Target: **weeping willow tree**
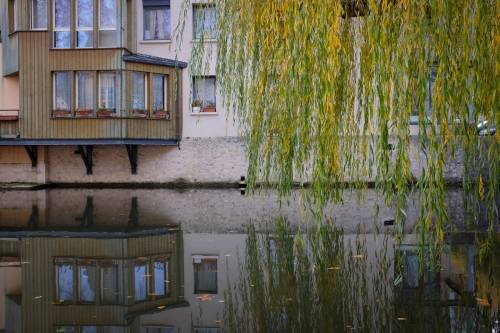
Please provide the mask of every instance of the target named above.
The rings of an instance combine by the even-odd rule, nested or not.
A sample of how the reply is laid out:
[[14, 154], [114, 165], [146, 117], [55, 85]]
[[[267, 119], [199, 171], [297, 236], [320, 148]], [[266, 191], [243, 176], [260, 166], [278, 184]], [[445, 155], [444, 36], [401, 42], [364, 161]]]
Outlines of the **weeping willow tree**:
[[[481, 214], [485, 215], [492, 235], [498, 228], [499, 158], [499, 133], [494, 134], [491, 127], [500, 124], [500, 107], [498, 99], [500, 1], [494, 0], [216, 0], [201, 6], [217, 6], [217, 48], [205, 42], [203, 36], [194, 44], [191, 71], [202, 75], [208, 66], [202, 59], [215, 51], [218, 89], [226, 107], [236, 115], [247, 139], [249, 164], [248, 184], [251, 191], [260, 182], [276, 187], [281, 195], [287, 196], [295, 185], [308, 185], [308, 202], [319, 211], [329, 202], [340, 202], [344, 190], [351, 188], [363, 189], [371, 185], [381, 192], [387, 203], [395, 206], [396, 235], [402, 235], [409, 193], [418, 189], [421, 209], [417, 227], [421, 245], [429, 245], [436, 256], [444, 242], [445, 234], [451, 227], [446, 208], [447, 166], [452, 161], [459, 161], [468, 221], [476, 224]], [[186, 15], [191, 2], [186, 0], [181, 15]], [[492, 247], [493, 236], [484, 245], [483, 251]], [[479, 121], [486, 125], [480, 136], [477, 127]]]

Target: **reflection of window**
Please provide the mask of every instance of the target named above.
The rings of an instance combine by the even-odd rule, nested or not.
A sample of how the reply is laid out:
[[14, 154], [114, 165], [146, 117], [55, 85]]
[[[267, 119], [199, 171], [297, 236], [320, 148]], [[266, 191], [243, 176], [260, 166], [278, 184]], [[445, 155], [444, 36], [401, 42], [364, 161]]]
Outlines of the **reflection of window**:
[[64, 72], [54, 72], [53, 76], [54, 82], [54, 109], [62, 111], [71, 111], [71, 72]]
[[31, 26], [32, 24], [32, 29], [47, 29], [48, 22], [47, 21], [48, 16], [47, 7], [47, 0], [32, 0], [32, 5], [31, 9], [32, 15], [32, 19]]
[[112, 262], [105, 261], [100, 263], [101, 292], [101, 299], [102, 303], [107, 304], [114, 304], [118, 303], [118, 267], [116, 263]]
[[100, 72], [99, 75], [99, 108], [105, 110], [110, 110], [115, 113], [116, 109], [116, 73], [112, 72]]
[[76, 39], [76, 43], [77, 47], [82, 48], [88, 48], [93, 47], [93, 28], [94, 24], [93, 11], [93, 6], [94, 0], [77, 0], [77, 4], [76, 8], [77, 12]]
[[145, 333], [175, 333], [177, 332], [175, 328], [176, 327], [169, 327], [151, 326], [146, 326], [145, 329]]
[[169, 40], [171, 36], [170, 7], [168, 0], [143, 0], [144, 29], [144, 40]]
[[156, 296], [166, 296], [169, 292], [168, 287], [169, 283], [168, 272], [169, 267], [168, 266], [168, 261], [164, 259], [157, 259], [153, 261], [153, 294]]
[[193, 256], [194, 276], [194, 293], [198, 294], [201, 293], [217, 293], [217, 257], [211, 256]]
[[59, 48], [71, 48], [71, 34], [70, 30], [71, 12], [71, 4], [70, 0], [55, 0], [54, 3], [54, 47]]
[[144, 258], [135, 262], [133, 267], [134, 273], [134, 279], [135, 301], [144, 301], [153, 298], [160, 298], [168, 296], [170, 292], [169, 269], [169, 261], [168, 257], [154, 257], [152, 258]]
[[220, 332], [220, 328], [216, 327], [196, 327], [198, 328], [194, 328], [194, 332], [197, 333], [218, 333]]
[[195, 40], [202, 39], [214, 39], [217, 37], [216, 32], [216, 9], [215, 5], [200, 4], [196, 4], [193, 8], [193, 26], [194, 38]]
[[80, 261], [78, 264], [78, 273], [79, 295], [79, 301], [86, 303], [94, 303], [96, 300], [97, 274], [96, 262], [88, 260], [86, 261]]
[[193, 79], [193, 106], [201, 106], [201, 112], [216, 112], [216, 78], [213, 76], [194, 76]]
[[94, 91], [94, 76], [92, 72], [76, 72], [76, 90], [77, 94], [76, 99], [77, 102], [76, 105], [77, 110], [86, 111], [92, 111], [94, 106], [94, 97], [93, 99]]
[[132, 72], [132, 104], [131, 106], [132, 110], [146, 110], [147, 100], [146, 93], [147, 89], [147, 85], [146, 74], [141, 72]]
[[56, 271], [56, 284], [57, 282], [56, 291], [56, 297], [59, 302], [72, 302], [74, 299], [74, 266], [72, 261], [60, 261], [55, 263]]
[[153, 112], [160, 111], [166, 111], [166, 76], [158, 74], [153, 74], [152, 81], [153, 79]]
[[[425, 115], [429, 121], [431, 116], [432, 110], [432, 93], [434, 86], [437, 72], [437, 68], [434, 64], [431, 68], [428, 81], [426, 83], [426, 91], [425, 106], [424, 104], [425, 110]], [[413, 107], [411, 112], [410, 123], [413, 124], [419, 124], [419, 110], [417, 107]]]
[[134, 283], [135, 297], [135, 301], [143, 301], [147, 299], [148, 281], [148, 266], [146, 262], [138, 262], [134, 264]]
[[127, 328], [119, 326], [58, 326], [56, 328], [56, 332], [61, 333], [125, 333]]
[[118, 45], [117, 12], [118, 14], [117, 5], [117, 0], [99, 0], [99, 47], [113, 47]]

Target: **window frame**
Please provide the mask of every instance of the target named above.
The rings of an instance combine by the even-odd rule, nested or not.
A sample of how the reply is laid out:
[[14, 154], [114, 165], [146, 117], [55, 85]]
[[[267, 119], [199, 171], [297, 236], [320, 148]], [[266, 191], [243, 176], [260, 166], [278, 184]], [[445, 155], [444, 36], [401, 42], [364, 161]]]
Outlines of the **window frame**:
[[[143, 111], [147, 116], [149, 109], [149, 90], [148, 92], [149, 84], [148, 85], [149, 78], [149, 74], [151, 73], [139, 71], [130, 71], [130, 81], [129, 81], [131, 86], [129, 90], [130, 95], [129, 97], [129, 101], [127, 109], [129, 110], [129, 114], [134, 115], [135, 115], [140, 112], [137, 111]], [[134, 87], [135, 83], [134, 78], [134, 74], [140, 74], [143, 76], [144, 80], [144, 109], [136, 109], [133, 107], [134, 93]]]
[[[99, 260], [97, 263], [98, 270], [99, 300], [99, 304], [104, 305], [113, 305], [120, 304], [120, 295], [119, 297], [120, 288], [119, 283], [120, 267], [119, 263], [115, 260], [109, 259]], [[103, 274], [102, 269], [108, 267], [116, 267], [116, 278], [117, 294], [115, 302], [108, 302], [104, 300], [103, 292], [104, 294]]]
[[[193, 108], [196, 107], [192, 105], [191, 110], [192, 115], [218, 115], [217, 100], [217, 80], [216, 75], [193, 75], [192, 78], [192, 104], [197, 100], [201, 101], [200, 112], [194, 112]], [[199, 95], [196, 88], [196, 81], [200, 79], [204, 80], [209, 79], [214, 79], [214, 93], [213, 100], [214, 98], [213, 106], [209, 106], [205, 105], [205, 101], [195, 97], [195, 92]], [[209, 109], [207, 108], [212, 108], [216, 111], [204, 111], [204, 109]]]
[[[69, 3], [69, 27], [67, 28], [60, 28], [56, 27], [56, 2], [59, 0], [53, 0], [52, 3], [52, 37], [53, 41], [52, 43], [52, 47], [56, 49], [69, 49], [73, 48], [73, 40], [72, 27], [73, 23], [72, 16], [72, 7], [74, 2], [71, 0], [60, 0], [63, 1], [68, 1]], [[56, 44], [56, 37], [55, 37], [57, 32], [69, 32], [70, 39], [69, 42], [69, 46], [67, 47], [57, 47]]]
[[[146, 6], [145, 6], [143, 3], [142, 10], [142, 18], [143, 22], [142, 27], [143, 32], [142, 37], [142, 41], [147, 42], [170, 42], [172, 39], [172, 15], [171, 6], [169, 5]], [[146, 18], [145, 20], [146, 13], [146, 9], [164, 9], [168, 10], [170, 29], [169, 34], [169, 38], [163, 39], [150, 38], [146, 38], [145, 33], [146, 35]]]
[[[77, 259], [75, 264], [76, 268], [76, 283], [77, 291], [76, 304], [83, 304], [94, 305], [99, 304], [99, 289], [98, 289], [100, 285], [99, 280], [99, 272], [97, 262], [95, 259], [90, 259], [80, 258], [82, 259]], [[83, 267], [94, 267], [95, 271], [94, 292], [94, 301], [86, 301], [82, 300], [81, 293], [81, 282], [80, 269]], [[90, 262], [90, 264], [82, 264], [86, 262]]]
[[[219, 290], [219, 276], [218, 272], [219, 264], [219, 256], [217, 255], [192, 255], [193, 275], [193, 294], [198, 295], [208, 294], [213, 295], [218, 294]], [[195, 267], [195, 261], [196, 259], [200, 259], [200, 265], [202, 260], [215, 260], [216, 264], [216, 269], [215, 273], [216, 285], [215, 291], [201, 290], [197, 289], [196, 286], [197, 282], [196, 281], [195, 272], [196, 274]]]
[[79, 89], [78, 82], [78, 78], [79, 74], [84, 73], [89, 73], [92, 79], [92, 108], [88, 111], [90, 111], [88, 116], [94, 115], [96, 110], [95, 109], [96, 102], [95, 93], [95, 84], [96, 80], [95, 76], [95, 71], [87, 71], [83, 70], [85, 71], [75, 71], [75, 97], [74, 101], [75, 105], [75, 111], [76, 113], [84, 111], [86, 109], [80, 109], [79, 107], [78, 100], [79, 94], [78, 96]]
[[[104, 71], [99, 71], [97, 72], [98, 78], [98, 83], [97, 87], [98, 89], [98, 97], [97, 112], [98, 114], [103, 112], [104, 111], [111, 111], [111, 115], [112, 115], [116, 116], [118, 112], [118, 97], [117, 99], [118, 84], [119, 76], [117, 71], [111, 70], [106, 70]], [[100, 77], [104, 74], [112, 74], [110, 73], [114, 74], [114, 109], [110, 108], [101, 108], [101, 95], [102, 77]]]
[[[101, 27], [101, 0], [97, 0], [97, 23], [96, 27], [97, 33], [97, 48], [116, 48], [120, 47], [122, 43], [121, 38], [122, 37], [120, 32], [121, 30], [121, 22], [120, 24], [121, 16], [119, 15], [120, 11], [120, 1], [116, 0], [113, 0], [115, 4], [116, 26], [113, 28], [105, 27]], [[115, 31], [117, 36], [116, 35], [116, 40], [117, 44], [112, 46], [101, 45], [101, 31]]]
[[[154, 73], [150, 73], [151, 79], [151, 102], [150, 106], [151, 112], [153, 115], [159, 113], [165, 112], [165, 113], [169, 111], [168, 102], [169, 101], [168, 96], [168, 74]], [[154, 80], [155, 76], [160, 76], [162, 77], [163, 85], [163, 109], [158, 109], [158, 110], [154, 108], [155, 94]]]
[[[54, 299], [56, 304], [75, 304], [77, 299], [77, 293], [75, 289], [76, 285], [75, 276], [76, 267], [75, 260], [72, 258], [59, 257], [54, 259], [54, 287], [55, 285], [54, 294]], [[58, 268], [64, 265], [72, 265], [72, 300], [62, 300], [59, 296], [59, 273]]]
[[[171, 263], [170, 256], [161, 255], [159, 256], [155, 256], [151, 257], [150, 263], [151, 269], [151, 288], [150, 293], [153, 299], [167, 298], [171, 296]], [[155, 265], [154, 267], [155, 262], [161, 262], [165, 264], [165, 280], [163, 282], [165, 294], [161, 295], [157, 295], [155, 292], [155, 277], [156, 279], [155, 270]]]
[[[192, 29], [193, 33], [192, 35], [192, 39], [194, 42], [198, 42], [202, 40], [205, 42], [209, 41], [207, 42], [217, 41], [218, 37], [217, 26], [217, 7], [215, 3], [207, 3], [199, 2], [197, 3], [193, 3], [192, 10]], [[195, 10], [198, 9], [198, 10], [203, 9], [211, 8], [211, 7], [215, 9], [215, 26], [214, 28], [215, 32], [215, 36], [206, 37], [208, 38], [203, 37], [205, 31], [203, 28], [202, 32], [203, 32], [201, 38], [196, 36], [196, 23], [197, 21], [195, 17]]]
[[47, 16], [47, 22], [45, 27], [40, 28], [36, 28], [34, 27], [35, 9], [34, 2], [37, 1], [41, 1], [39, 0], [31, 0], [30, 3], [31, 8], [30, 11], [31, 18], [30, 19], [30, 30], [35, 31], [47, 31], [49, 28], [48, 15], [50, 4], [49, 5], [49, 0], [43, 0], [47, 2], [46, 3], [47, 12], [45, 13]]
[[[91, 0], [92, 4], [92, 27], [84, 27], [80, 28], [78, 24], [79, 13], [78, 8], [78, 4], [80, 0], [75, 0], [74, 3], [75, 18], [74, 31], [74, 38], [75, 42], [74, 44], [75, 48], [80, 49], [90, 49], [95, 48], [96, 43], [96, 39], [97, 37], [95, 33], [95, 16], [96, 12], [95, 5], [95, 1]], [[78, 46], [78, 33], [81, 32], [92, 32], [92, 41], [91, 46], [82, 47]]]
[[[74, 92], [73, 93], [74, 86], [73, 82], [74, 80], [74, 76], [73, 71], [67, 70], [61, 71], [53, 71], [52, 74], [52, 116], [58, 118], [63, 117], [68, 117], [72, 116], [74, 102], [73, 98]], [[57, 100], [56, 91], [57, 93], [56, 84], [56, 73], [69, 73], [69, 79], [70, 99], [68, 104], [69, 106], [68, 110], [60, 109], [56, 108], [57, 104]], [[67, 114], [64, 116], [58, 115], [60, 116], [54, 116], [54, 112], [59, 112]]]

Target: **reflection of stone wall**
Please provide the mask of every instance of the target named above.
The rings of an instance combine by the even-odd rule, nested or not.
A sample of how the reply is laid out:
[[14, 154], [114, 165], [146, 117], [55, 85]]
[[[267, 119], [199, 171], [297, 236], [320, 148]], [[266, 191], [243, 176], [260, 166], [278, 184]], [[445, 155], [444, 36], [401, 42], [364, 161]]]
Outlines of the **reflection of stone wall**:
[[[242, 196], [237, 189], [168, 190], [164, 189], [52, 189], [36, 191], [9, 191], [0, 193], [0, 226], [27, 226], [26, 214], [31, 210], [33, 205], [38, 205], [38, 228], [56, 228], [88, 226], [106, 229], [121, 229], [130, 227], [131, 221], [139, 226], [164, 226], [168, 224], [181, 224], [182, 229], [189, 232], [242, 232], [249, 221], [265, 224], [279, 217], [286, 217], [294, 225], [304, 222], [314, 222], [313, 217], [304, 207], [300, 191], [294, 191], [291, 198], [280, 205], [277, 196], [273, 191], [264, 190], [251, 196]], [[374, 222], [384, 230], [392, 228], [383, 226], [384, 220], [394, 218], [393, 210], [384, 205], [383, 201], [374, 190], [367, 190], [360, 202], [357, 193], [345, 192], [344, 204], [326, 207], [325, 215], [332, 218], [349, 233], [355, 232], [357, 225], [361, 225], [367, 231], [373, 231]], [[450, 189], [448, 199], [449, 216], [456, 225], [463, 222], [463, 207], [460, 189]], [[419, 212], [418, 194], [414, 193], [410, 198], [407, 210], [408, 222], [405, 230], [411, 231]], [[84, 219], [89, 216], [88, 205], [90, 197], [92, 204], [92, 219]], [[379, 204], [379, 215], [374, 217], [376, 204]], [[2, 208], [10, 214], [2, 215]], [[16, 209], [20, 214], [11, 213]]]

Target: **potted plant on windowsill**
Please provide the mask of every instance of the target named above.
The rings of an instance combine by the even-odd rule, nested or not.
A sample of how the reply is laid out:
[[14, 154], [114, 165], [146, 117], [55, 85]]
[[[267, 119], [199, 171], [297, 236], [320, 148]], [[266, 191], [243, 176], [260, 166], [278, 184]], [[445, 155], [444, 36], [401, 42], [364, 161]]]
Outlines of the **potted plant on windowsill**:
[[75, 111], [75, 115], [78, 117], [88, 117], [92, 115], [93, 111], [92, 109], [78, 109]]
[[202, 108], [202, 112], [205, 113], [214, 113], [216, 112], [216, 108], [215, 103], [211, 102], [210, 101], [207, 105]]
[[53, 117], [58, 117], [56, 118], [65, 117], [71, 117], [71, 111], [69, 110], [59, 109], [53, 110], [53, 114], [52, 112]]
[[194, 100], [192, 103], [192, 113], [196, 113], [196, 114], [201, 112], [201, 110], [202, 104], [200, 100]]
[[97, 112], [98, 117], [112, 117], [115, 111], [115, 109], [100, 108]]
[[154, 111], [151, 115], [151, 118], [160, 119], [169, 119], [169, 111], [161, 110], [156, 110], [158, 111]]
[[147, 117], [148, 113], [148, 111], [144, 109], [133, 109], [132, 111], [131, 109], [130, 115], [133, 117], [143, 118]]

